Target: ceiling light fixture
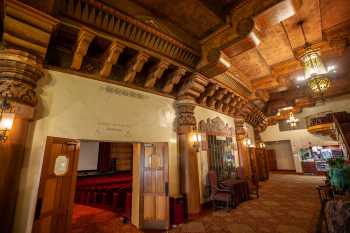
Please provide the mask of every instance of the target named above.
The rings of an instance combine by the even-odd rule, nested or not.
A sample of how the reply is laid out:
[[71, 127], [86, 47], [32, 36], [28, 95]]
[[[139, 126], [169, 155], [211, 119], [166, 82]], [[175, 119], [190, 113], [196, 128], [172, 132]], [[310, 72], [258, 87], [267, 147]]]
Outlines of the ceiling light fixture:
[[290, 126], [292, 128], [296, 127], [298, 122], [299, 122], [299, 118], [298, 120], [294, 115], [293, 112], [290, 112], [289, 115], [289, 117], [286, 121]]
[[307, 42], [303, 26], [303, 21], [297, 23], [301, 28], [305, 43], [304, 48], [305, 49], [304, 53], [300, 58], [301, 61], [304, 67], [304, 80], [307, 80], [308, 88], [315, 94], [320, 94], [321, 96], [327, 91], [331, 84], [331, 80], [327, 76], [328, 71], [326, 69], [321, 59], [319, 50], [311, 48], [311, 43]]

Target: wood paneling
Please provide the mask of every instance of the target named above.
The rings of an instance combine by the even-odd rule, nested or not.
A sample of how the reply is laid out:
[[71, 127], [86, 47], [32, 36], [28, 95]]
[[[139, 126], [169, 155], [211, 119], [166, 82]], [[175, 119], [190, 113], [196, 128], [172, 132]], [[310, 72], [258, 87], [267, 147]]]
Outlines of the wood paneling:
[[148, 143], [146, 144], [141, 144], [141, 170], [141, 174], [140, 211], [140, 227], [143, 229], [160, 229], [164, 230], [169, 228], [169, 198], [168, 175], [168, 143]]
[[[79, 151], [79, 145], [78, 141], [67, 139], [48, 137], [46, 144], [43, 164], [37, 201], [33, 229], [33, 233], [61, 233], [70, 232], [71, 222], [71, 216], [73, 208], [73, 202], [75, 189], [77, 164]], [[61, 167], [57, 163], [57, 158], [62, 156], [64, 156], [68, 161], [68, 165], [65, 172], [57, 175], [57, 169]]]

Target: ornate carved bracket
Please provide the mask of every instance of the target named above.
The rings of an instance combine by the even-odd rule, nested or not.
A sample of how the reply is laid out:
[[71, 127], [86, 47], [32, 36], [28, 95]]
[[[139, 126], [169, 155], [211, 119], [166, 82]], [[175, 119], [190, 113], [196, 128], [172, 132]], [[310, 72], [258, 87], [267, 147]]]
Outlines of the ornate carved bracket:
[[184, 83], [180, 90], [178, 94], [178, 98], [181, 99], [190, 99], [194, 100], [198, 98], [202, 92], [203, 93], [205, 91], [205, 87], [208, 85], [208, 81], [205, 77], [198, 73], [195, 73], [191, 75], [186, 83]]
[[127, 63], [127, 67], [126, 72], [124, 77], [124, 81], [130, 83], [132, 83], [134, 80], [137, 73], [141, 71], [144, 64], [148, 59], [149, 57], [150, 56], [143, 52], [139, 52]]
[[72, 69], [79, 70], [81, 67], [83, 59], [87, 52], [90, 44], [96, 35], [95, 34], [93, 31], [85, 27], [82, 27], [79, 32], [78, 37], [76, 42], [74, 54], [71, 66]]
[[214, 94], [216, 91], [218, 87], [217, 84], [211, 83], [206, 87], [206, 88], [205, 92], [202, 93], [198, 99], [198, 103], [202, 104], [206, 104], [208, 98], [209, 98], [214, 95]]
[[125, 46], [115, 41], [113, 41], [107, 50], [104, 55], [104, 60], [103, 65], [100, 71], [100, 75], [102, 78], [106, 78], [110, 75], [112, 68], [113, 65], [117, 63], [119, 57], [123, 50], [124, 50]]
[[10, 100], [16, 102], [31, 106], [35, 106], [37, 102], [37, 99], [35, 91], [37, 81], [44, 75], [40, 61], [34, 56], [26, 52], [12, 49], [6, 49], [0, 51], [0, 95], [3, 97], [8, 96]]
[[229, 125], [223, 121], [220, 117], [215, 117], [217, 118], [211, 119], [208, 118], [206, 122], [203, 120], [200, 121], [198, 125], [199, 125], [198, 128], [199, 132], [205, 133], [211, 135], [217, 135], [231, 137], [235, 135], [235, 132], [234, 127], [229, 127]]
[[148, 75], [145, 82], [144, 87], [149, 88], [151, 88], [155, 86], [157, 80], [160, 79], [163, 74], [164, 71], [168, 68], [169, 64], [169, 62], [165, 61], [160, 61], [152, 67], [149, 74]]
[[186, 73], [186, 69], [182, 67], [179, 67], [168, 75], [166, 84], [164, 86], [162, 90], [163, 92], [167, 93], [171, 93], [175, 84], [177, 84], [180, 80], [185, 74]]

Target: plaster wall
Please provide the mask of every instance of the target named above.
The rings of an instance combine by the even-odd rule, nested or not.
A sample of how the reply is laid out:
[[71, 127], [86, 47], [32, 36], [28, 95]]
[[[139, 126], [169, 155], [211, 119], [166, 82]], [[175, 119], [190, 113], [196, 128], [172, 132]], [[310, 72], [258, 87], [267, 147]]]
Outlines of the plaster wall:
[[[177, 152], [176, 133], [174, 129], [175, 111], [175, 100], [170, 98], [160, 96], [132, 89], [56, 71], [49, 70], [48, 75], [39, 82], [38, 87], [39, 104], [37, 110], [35, 119], [30, 126], [29, 139], [27, 143], [25, 163], [21, 173], [21, 179], [16, 211], [14, 233], [31, 233], [37, 193], [38, 189], [42, 163], [47, 136], [59, 137], [84, 140], [143, 142], [169, 142], [169, 187], [170, 195], [175, 195], [179, 193], [179, 160]], [[208, 109], [197, 107], [194, 113], [198, 121], [202, 119], [213, 118], [219, 115], [226, 122], [233, 126], [234, 119]]]

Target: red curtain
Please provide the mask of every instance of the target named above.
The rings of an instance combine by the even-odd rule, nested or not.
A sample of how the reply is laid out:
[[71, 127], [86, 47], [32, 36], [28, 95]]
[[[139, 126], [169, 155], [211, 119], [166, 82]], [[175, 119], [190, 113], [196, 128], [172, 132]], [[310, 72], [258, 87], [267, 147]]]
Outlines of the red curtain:
[[105, 142], [100, 142], [99, 144], [99, 148], [98, 163], [97, 170], [100, 172], [106, 172], [110, 170], [111, 160], [111, 143]]

